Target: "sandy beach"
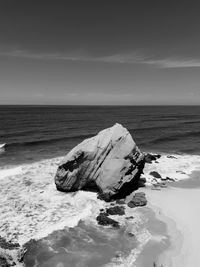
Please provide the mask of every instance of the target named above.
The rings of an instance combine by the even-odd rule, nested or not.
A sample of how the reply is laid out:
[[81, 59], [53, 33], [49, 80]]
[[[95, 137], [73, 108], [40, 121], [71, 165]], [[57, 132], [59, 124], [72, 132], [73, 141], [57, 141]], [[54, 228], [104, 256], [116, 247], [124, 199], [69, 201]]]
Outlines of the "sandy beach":
[[187, 267], [200, 266], [200, 256], [199, 252], [200, 236], [200, 229], [199, 231], [200, 219], [199, 207], [200, 199], [200, 188], [188, 189], [190, 188], [179, 188], [169, 187], [160, 191], [148, 189], [144, 190], [150, 205], [156, 213], [156, 217], [167, 224], [167, 228], [168, 234], [170, 238], [171, 243], [170, 247], [161, 254], [156, 264], [157, 267]]

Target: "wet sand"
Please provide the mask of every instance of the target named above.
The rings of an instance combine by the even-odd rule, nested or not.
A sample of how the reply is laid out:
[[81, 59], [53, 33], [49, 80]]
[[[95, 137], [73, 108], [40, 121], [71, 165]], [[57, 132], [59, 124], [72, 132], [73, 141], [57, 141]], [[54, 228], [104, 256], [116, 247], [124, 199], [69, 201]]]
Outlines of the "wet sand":
[[199, 252], [200, 246], [200, 215], [199, 211], [200, 195], [200, 188], [180, 188], [170, 187], [159, 191], [151, 190], [150, 188], [144, 189], [144, 191], [151, 206], [156, 213], [157, 218], [165, 222], [167, 226], [167, 229], [170, 240], [170, 244], [169, 248], [164, 251], [158, 258], [156, 264], [157, 267], [183, 267], [200, 266], [200, 256]]
[[157, 210], [148, 203], [147, 207], [141, 209], [141, 213], [142, 211], [147, 219], [148, 218], [147, 224], [146, 226], [148, 230], [151, 235], [151, 237], [147, 244], [145, 246], [141, 253], [138, 257], [136, 261], [134, 266], [141, 267], [148, 267], [146, 266], [152, 267], [156, 264], [158, 263], [158, 259], [160, 254], [161, 254], [165, 251], [170, 247], [170, 240], [167, 231], [167, 227], [166, 223], [161, 220], [163, 218], [158, 218], [158, 210]]

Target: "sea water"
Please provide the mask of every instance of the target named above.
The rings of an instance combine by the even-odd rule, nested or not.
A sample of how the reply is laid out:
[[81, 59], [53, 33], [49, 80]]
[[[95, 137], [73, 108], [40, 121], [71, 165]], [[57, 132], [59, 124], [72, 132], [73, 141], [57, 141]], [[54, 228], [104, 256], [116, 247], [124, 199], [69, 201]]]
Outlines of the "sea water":
[[[105, 208], [107, 204], [97, 198], [95, 193], [81, 191], [68, 194], [57, 191], [54, 184], [54, 176], [59, 163], [67, 152], [84, 139], [94, 135], [104, 128], [112, 126], [116, 122], [120, 123], [129, 130], [141, 151], [161, 153], [163, 156], [158, 160], [160, 164], [148, 165], [148, 172], [156, 169], [163, 176], [179, 179], [187, 178], [194, 170], [199, 168], [200, 158], [200, 107], [196, 106], [187, 107], [179, 106], [146, 106], [131, 107], [117, 106], [111, 107], [103, 106], [0, 106], [0, 144], [6, 144], [0, 151], [0, 236], [12, 241], [16, 241], [28, 248], [28, 252], [25, 261], [26, 266], [55, 266], [59, 267], [66, 266], [133, 266], [134, 260], [151, 237], [145, 226], [145, 218], [139, 210], [126, 208], [126, 215], [119, 218], [122, 227], [118, 230], [98, 226], [95, 219], [100, 209]], [[167, 156], [174, 155], [175, 159]]]

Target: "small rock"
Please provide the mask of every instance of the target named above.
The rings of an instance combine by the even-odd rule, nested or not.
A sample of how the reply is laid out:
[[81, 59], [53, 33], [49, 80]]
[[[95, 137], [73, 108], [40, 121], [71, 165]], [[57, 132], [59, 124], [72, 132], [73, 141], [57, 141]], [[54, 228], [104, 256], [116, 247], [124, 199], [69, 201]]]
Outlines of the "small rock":
[[167, 158], [176, 159], [177, 159], [175, 156], [169, 155], [168, 154]]
[[129, 216], [129, 217], [124, 218], [128, 220], [134, 219], [134, 217], [133, 216]]
[[175, 182], [175, 179], [168, 177], [166, 177], [166, 181], [167, 180]]
[[124, 215], [125, 213], [125, 208], [122, 206], [116, 206], [108, 208], [107, 207], [106, 212], [110, 215]]
[[106, 202], [110, 202], [111, 201], [111, 197], [109, 193], [98, 193], [97, 198], [101, 200], [104, 200]]
[[129, 207], [132, 208], [140, 206], [145, 206], [147, 203], [146, 196], [145, 198], [145, 193], [141, 192], [138, 192], [137, 194], [136, 192], [132, 199], [128, 204]]
[[121, 227], [119, 226], [119, 222], [116, 221], [108, 217], [109, 216], [105, 213], [100, 213], [97, 217], [96, 219], [99, 225], [107, 226], [110, 225], [116, 228], [117, 228]]
[[122, 251], [121, 253], [120, 251], [116, 253], [115, 258], [119, 258], [122, 257]]
[[134, 237], [136, 236], [132, 233], [130, 232], [126, 234], [130, 237]]
[[161, 176], [158, 172], [154, 171], [153, 171], [149, 173], [151, 175], [155, 178], [160, 179], [161, 177]]
[[149, 153], [145, 155], [145, 162], [148, 163], [152, 163], [152, 161], [156, 161], [157, 159], [161, 157], [161, 155], [157, 154], [151, 154]]
[[137, 206], [133, 203], [135, 202], [130, 201], [127, 205], [129, 206], [127, 207], [134, 208]]
[[162, 181], [171, 181], [175, 182], [175, 179], [168, 177], [164, 178], [161, 178]]

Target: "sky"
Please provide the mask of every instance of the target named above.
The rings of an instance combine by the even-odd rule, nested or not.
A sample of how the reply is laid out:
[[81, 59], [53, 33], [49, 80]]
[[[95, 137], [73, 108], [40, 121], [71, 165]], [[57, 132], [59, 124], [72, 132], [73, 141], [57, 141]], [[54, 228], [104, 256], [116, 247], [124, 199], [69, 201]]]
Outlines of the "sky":
[[14, 104], [97, 105], [200, 105], [200, 2], [192, 0], [188, 1], [182, 0], [90, 0], [64, 0], [0, 0], [0, 104]]

